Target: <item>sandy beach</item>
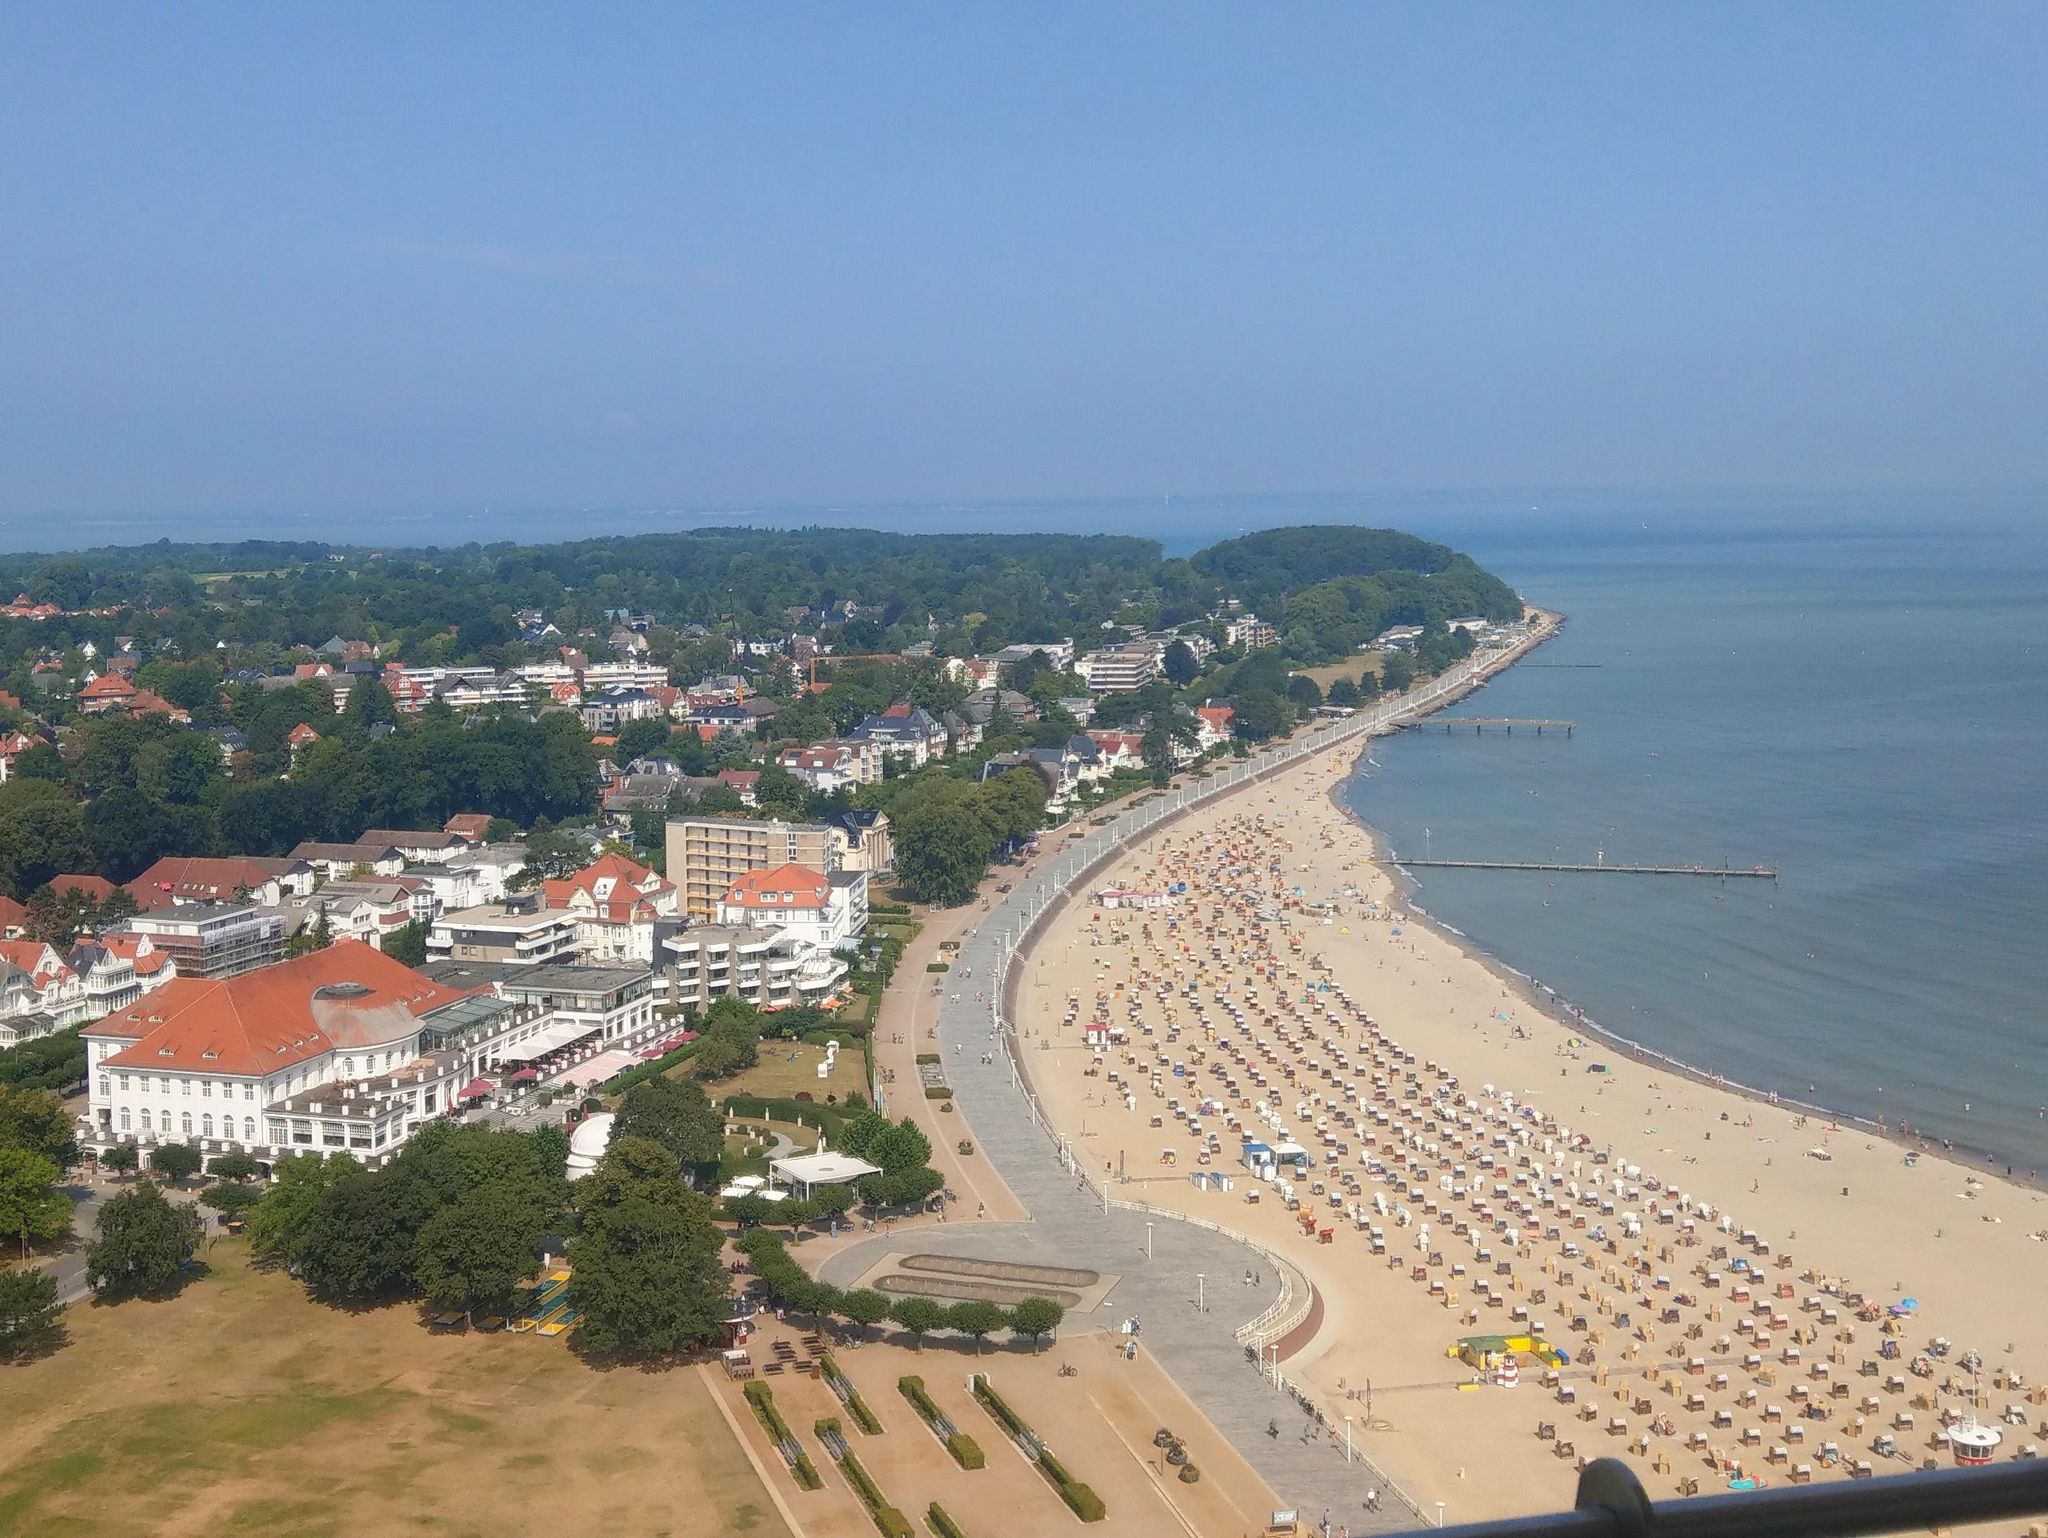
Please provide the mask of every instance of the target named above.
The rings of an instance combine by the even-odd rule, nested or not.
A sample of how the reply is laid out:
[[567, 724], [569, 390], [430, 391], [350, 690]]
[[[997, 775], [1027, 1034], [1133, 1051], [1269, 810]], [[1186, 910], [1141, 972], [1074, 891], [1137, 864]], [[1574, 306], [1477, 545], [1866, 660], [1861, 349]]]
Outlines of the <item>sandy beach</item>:
[[[2032, 1377], [2048, 1369], [2048, 1315], [2037, 1302], [2048, 1267], [2048, 1197], [1958, 1163], [1721, 1089], [1624, 1057], [1536, 1009], [1521, 984], [1407, 915], [1401, 891], [1329, 792], [1349, 772], [1356, 748], [1314, 759], [1181, 819], [1133, 848], [1093, 884], [1173, 893], [1149, 908], [1078, 902], [1052, 922], [1024, 959], [1018, 1023], [1023, 1059], [1049, 1113], [1125, 1197], [1219, 1222], [1289, 1257], [1316, 1286], [1321, 1323], [1283, 1368], [1323, 1412], [1326, 1438], [1350, 1436], [1429, 1513], [1464, 1522], [1570, 1505], [1578, 1458], [1624, 1455], [1656, 1499], [1749, 1478], [1775, 1485], [1951, 1463], [1939, 1427], [1968, 1403], [1968, 1353], [1982, 1359], [1977, 1417], [2002, 1431], [2001, 1459], [2047, 1437], [2048, 1408]], [[1520, 1333], [1531, 1320], [1574, 1360], [1555, 1375], [1524, 1355], [1515, 1388], [1490, 1383], [1446, 1350], [1462, 1336]], [[1291, 1180], [1300, 1212], [1239, 1161], [1241, 1142], [1301, 1144], [1310, 1168]], [[1277, 1434], [1314, 1434], [1289, 1399], [1274, 1395]], [[1083, 1042], [1090, 1023], [1121, 1028], [1127, 1039], [1097, 1048]], [[1197, 1189], [1195, 1174], [1231, 1176], [1231, 1189]], [[1273, 1285], [1262, 1277], [1209, 1279], [1209, 1286]]]

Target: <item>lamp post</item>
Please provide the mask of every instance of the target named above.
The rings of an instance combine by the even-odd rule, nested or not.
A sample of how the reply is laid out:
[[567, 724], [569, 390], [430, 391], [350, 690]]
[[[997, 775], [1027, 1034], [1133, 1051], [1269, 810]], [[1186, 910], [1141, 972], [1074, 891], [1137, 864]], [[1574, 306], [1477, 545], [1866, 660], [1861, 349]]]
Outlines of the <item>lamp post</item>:
[[1437, 1527], [1440, 1529], [1445, 1526], [1445, 1517], [1446, 1503], [1438, 1500], [1435, 1504], [1438, 1517]]
[[1348, 1465], [1353, 1459], [1352, 1444], [1352, 1432], [1353, 1416], [1348, 1414], [1343, 1417], [1345, 1432], [1345, 1457]]
[[1198, 1312], [1206, 1312], [1205, 1285], [1205, 1274], [1198, 1272]]
[[1146, 1236], [1146, 1255], [1149, 1261], [1153, 1254], [1152, 1243], [1152, 1232], [1154, 1225], [1153, 1220], [1147, 1220], [1145, 1224]]

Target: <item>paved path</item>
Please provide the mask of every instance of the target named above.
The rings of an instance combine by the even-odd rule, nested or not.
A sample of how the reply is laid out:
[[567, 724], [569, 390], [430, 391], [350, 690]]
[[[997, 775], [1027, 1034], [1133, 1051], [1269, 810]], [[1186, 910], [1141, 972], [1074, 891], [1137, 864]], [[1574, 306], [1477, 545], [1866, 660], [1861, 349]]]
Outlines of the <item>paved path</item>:
[[[1339, 1434], [1304, 1442], [1307, 1421], [1291, 1397], [1263, 1378], [1233, 1333], [1275, 1300], [1273, 1261], [1231, 1235], [1162, 1216], [1149, 1223], [1144, 1213], [1104, 1208], [1101, 1196], [1066, 1167], [1064, 1155], [1040, 1125], [1006, 1055], [993, 998], [1005, 954], [1058, 891], [1084, 884], [1093, 867], [1185, 805], [1342, 743], [1360, 741], [1371, 720], [1363, 715], [1149, 801], [1063, 849], [994, 907], [964, 939], [938, 1019], [949, 1079], [980, 1148], [1032, 1216], [1029, 1226], [977, 1224], [919, 1232], [915, 1246], [1088, 1266], [1123, 1277], [1086, 1325], [1105, 1328], [1135, 1314], [1142, 1322], [1140, 1341], [1280, 1496], [1313, 1523], [1326, 1509], [1355, 1532], [1402, 1530], [1417, 1518], [1391, 1497], [1391, 1484], [1361, 1460], [1346, 1463]], [[865, 1242], [832, 1262], [831, 1272], [848, 1279], [902, 1239]], [[1364, 1499], [1374, 1489], [1385, 1496], [1379, 1516], [1368, 1516]], [[1244, 1287], [1247, 1269], [1265, 1274], [1264, 1288]], [[1196, 1311], [1197, 1292], [1206, 1293], [1207, 1312]]]

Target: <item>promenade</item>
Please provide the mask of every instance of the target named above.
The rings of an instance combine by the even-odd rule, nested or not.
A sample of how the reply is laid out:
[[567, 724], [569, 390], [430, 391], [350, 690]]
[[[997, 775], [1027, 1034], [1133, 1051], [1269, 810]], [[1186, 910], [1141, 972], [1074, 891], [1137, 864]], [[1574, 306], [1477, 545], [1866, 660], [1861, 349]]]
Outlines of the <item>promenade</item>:
[[[1045, 1121], [1029, 1088], [1029, 1052], [1016, 1041], [1000, 998], [1008, 964], [1030, 944], [1032, 933], [1124, 847], [1193, 807], [1226, 795], [1319, 753], [1354, 749], [1368, 738], [1455, 699], [1511, 659], [1491, 657], [1455, 668], [1412, 694], [1335, 722], [1152, 798], [1064, 845], [964, 934], [937, 1013], [938, 1047], [967, 1132], [1031, 1216], [1028, 1224], [982, 1223], [922, 1228], [916, 1240], [921, 1248], [1090, 1267], [1120, 1279], [1095, 1317], [1077, 1317], [1071, 1328], [1112, 1328], [1135, 1314], [1142, 1322], [1140, 1342], [1282, 1498], [1312, 1524], [1326, 1510], [1356, 1533], [1400, 1530], [1428, 1520], [1362, 1457], [1346, 1461], [1340, 1425], [1304, 1441], [1308, 1424], [1268, 1346], [1310, 1319], [1315, 1297], [1297, 1271], [1231, 1233], [1120, 1200], [1107, 1172], [1082, 1168]], [[826, 1279], [841, 1283], [861, 1273], [891, 1241], [876, 1239], [851, 1248], [827, 1264]], [[1367, 1495], [1381, 1496], [1378, 1514], [1366, 1511]], [[1247, 1289], [1245, 1273], [1258, 1273], [1264, 1285]]]

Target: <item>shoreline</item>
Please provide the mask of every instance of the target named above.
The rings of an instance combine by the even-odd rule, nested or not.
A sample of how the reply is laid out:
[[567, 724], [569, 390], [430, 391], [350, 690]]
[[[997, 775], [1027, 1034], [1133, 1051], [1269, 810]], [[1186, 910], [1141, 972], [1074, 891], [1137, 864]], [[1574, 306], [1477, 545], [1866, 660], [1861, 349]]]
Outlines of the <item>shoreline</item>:
[[1650, 1069], [1673, 1073], [1703, 1087], [1722, 1090], [1758, 1105], [1795, 1112], [1837, 1124], [1840, 1130], [1876, 1137], [1905, 1151], [1955, 1164], [1969, 1174], [2032, 1193], [2048, 1191], [2048, 1172], [2023, 1172], [2004, 1151], [1909, 1130], [1862, 1115], [1745, 1083], [1626, 1036], [1577, 1011], [1568, 997], [1497, 956], [1481, 938], [1456, 928], [1415, 900], [1421, 886], [1409, 871], [1386, 853], [1390, 842], [1345, 799], [1348, 789], [1357, 782], [1357, 769], [1379, 737], [1369, 736], [1343, 776], [1331, 785], [1327, 797], [1337, 814], [1353, 825], [1368, 846], [1370, 863], [1386, 874], [1403, 902], [1404, 916], [1425, 926], [1496, 978], [1521, 1001], [1560, 1028], [1584, 1032], [1615, 1053]]

